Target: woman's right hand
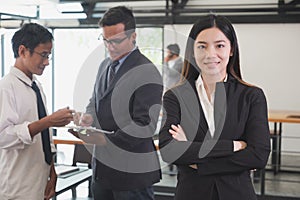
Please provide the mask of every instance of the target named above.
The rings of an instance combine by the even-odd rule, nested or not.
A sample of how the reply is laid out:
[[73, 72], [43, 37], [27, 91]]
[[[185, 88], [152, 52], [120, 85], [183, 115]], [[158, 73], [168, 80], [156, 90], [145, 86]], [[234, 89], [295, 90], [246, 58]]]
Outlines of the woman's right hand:
[[171, 125], [171, 128], [173, 129], [169, 129], [169, 132], [175, 140], [180, 141], [187, 141], [186, 135], [182, 127], [178, 124], [177, 126], [175, 125]]

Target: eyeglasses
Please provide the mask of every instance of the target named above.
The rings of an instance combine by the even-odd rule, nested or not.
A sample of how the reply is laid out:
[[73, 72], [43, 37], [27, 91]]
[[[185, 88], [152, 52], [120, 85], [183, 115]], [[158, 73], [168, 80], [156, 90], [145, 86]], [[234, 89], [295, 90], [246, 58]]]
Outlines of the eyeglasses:
[[47, 59], [50, 60], [52, 59], [51, 53], [45, 52], [41, 53], [34, 51], [32, 52], [35, 53], [42, 57], [45, 61]]
[[105, 44], [106, 45], [110, 44], [111, 45], [117, 45], [121, 44], [124, 40], [128, 38], [128, 36], [123, 37], [125, 38], [117, 39], [113, 39], [109, 40], [107, 39], [101, 34], [98, 38], [98, 40], [101, 40], [102, 39]]

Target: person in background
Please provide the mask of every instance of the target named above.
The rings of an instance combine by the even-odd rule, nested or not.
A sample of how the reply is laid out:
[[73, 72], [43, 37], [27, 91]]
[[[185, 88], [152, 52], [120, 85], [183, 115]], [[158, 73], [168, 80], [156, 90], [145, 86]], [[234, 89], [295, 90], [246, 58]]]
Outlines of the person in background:
[[104, 59], [100, 65], [94, 86], [94, 92], [86, 109], [86, 113], [76, 113], [74, 117], [75, 124], [83, 126], [91, 126], [114, 132], [110, 134], [105, 134], [89, 132], [86, 134], [77, 133], [71, 130], [70, 131], [88, 143], [96, 144], [94, 149], [92, 165], [93, 169], [93, 174], [92, 189], [95, 200], [150, 200], [154, 199], [153, 184], [159, 182], [161, 177], [160, 167], [158, 157], [152, 137], [155, 131], [161, 106], [162, 92], [163, 88], [162, 83], [162, 79], [159, 72], [152, 62], [143, 55], [136, 45], [135, 19], [131, 10], [123, 6], [119, 6], [108, 9], [100, 20], [99, 24], [102, 29], [101, 37], [109, 54], [109, 58]]
[[169, 44], [167, 47], [167, 54], [164, 60], [163, 73], [163, 79], [164, 83], [165, 91], [170, 88], [174, 87], [177, 83], [179, 83], [181, 77], [181, 73], [183, 66], [183, 62], [180, 56], [179, 57], [180, 52], [180, 48], [179, 48], [178, 44], [174, 43], [176, 44]]
[[[174, 43], [175, 44], [170, 44], [166, 47], [167, 51], [166, 58], [165, 56], [163, 70], [163, 75], [164, 91], [165, 91], [173, 87], [177, 84], [179, 83], [183, 66], [183, 62], [181, 57], [179, 56], [180, 52], [180, 48], [178, 44]], [[172, 164], [169, 164], [168, 167], [169, 167], [169, 171], [167, 173], [172, 176], [177, 174], [176, 166]]]
[[[58, 110], [52, 114], [39, 119], [39, 110], [37, 105], [38, 97], [33, 88], [38, 88], [40, 92], [39, 97], [42, 97], [44, 105], [46, 104], [45, 97], [42, 88], [35, 75], [42, 75], [45, 68], [49, 63], [49, 57], [51, 53], [53, 37], [51, 33], [44, 27], [35, 23], [29, 23], [23, 25], [13, 36], [11, 41], [15, 59], [15, 63], [8, 74], [0, 80], [0, 178], [0, 200], [7, 200], [11, 199], [18, 200], [30, 199], [31, 200], [39, 200], [43, 199], [48, 200], [55, 194], [55, 189], [57, 177], [53, 163], [52, 155], [55, 151], [52, 139], [52, 132], [49, 128], [53, 126], [64, 126], [73, 120], [73, 110], [66, 108]], [[41, 132], [45, 133], [46, 140], [42, 139]], [[44, 151], [49, 153], [44, 155]]]
[[161, 154], [164, 161], [176, 164], [178, 168], [178, 181], [175, 196], [175, 200], [194, 200], [198, 199], [213, 200], [238, 200], [243, 199], [252, 200], [257, 199], [250, 176], [250, 170], [264, 168], [267, 162], [270, 151], [270, 143], [266, 99], [262, 89], [247, 83], [241, 78], [238, 43], [235, 31], [229, 20], [222, 16], [210, 15], [200, 19], [193, 26], [190, 32], [186, 47], [183, 75], [185, 78], [180, 85], [166, 92], [163, 99], [164, 112], [163, 119], [163, 125], [159, 134], [159, 145]]

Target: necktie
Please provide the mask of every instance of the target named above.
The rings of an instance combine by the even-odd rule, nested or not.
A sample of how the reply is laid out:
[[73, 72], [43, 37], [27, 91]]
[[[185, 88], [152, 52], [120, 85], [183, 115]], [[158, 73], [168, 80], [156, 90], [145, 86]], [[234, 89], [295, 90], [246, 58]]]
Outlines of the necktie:
[[115, 76], [115, 70], [116, 66], [120, 63], [119, 62], [117, 59], [116, 61], [114, 61], [110, 64], [109, 69], [109, 76], [108, 85], [111, 83]]
[[[49, 132], [49, 128], [42, 130], [41, 134], [42, 138], [43, 149], [45, 157], [45, 161], [50, 165], [52, 160], [52, 155], [50, 145]], [[46, 116], [46, 112], [43, 101], [41, 95], [40, 91], [35, 82], [32, 83], [32, 88], [35, 92], [37, 97], [37, 103], [39, 119], [40, 119]]]

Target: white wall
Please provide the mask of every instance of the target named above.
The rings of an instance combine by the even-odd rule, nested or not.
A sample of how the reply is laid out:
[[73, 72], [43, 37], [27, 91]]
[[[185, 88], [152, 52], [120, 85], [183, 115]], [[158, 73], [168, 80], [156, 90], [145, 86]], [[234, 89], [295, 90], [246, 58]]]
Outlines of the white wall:
[[[241, 67], [243, 79], [248, 82], [261, 87], [264, 91], [267, 98], [269, 109], [292, 110], [300, 110], [300, 92], [298, 88], [299, 84], [300, 66], [299, 62], [300, 58], [300, 24], [234, 24], [238, 36], [241, 58]], [[179, 44], [182, 50], [181, 55], [184, 56], [185, 43], [192, 25], [165, 26], [165, 45], [176, 42]], [[300, 136], [300, 124], [283, 124], [283, 136]], [[283, 150], [300, 151], [300, 147], [296, 144], [300, 142], [300, 139], [284, 139], [283, 144]]]

